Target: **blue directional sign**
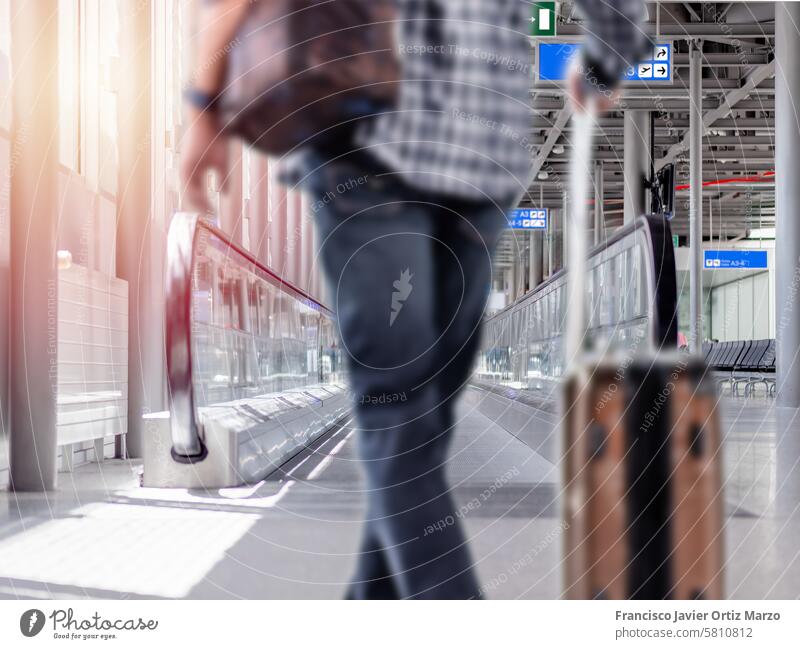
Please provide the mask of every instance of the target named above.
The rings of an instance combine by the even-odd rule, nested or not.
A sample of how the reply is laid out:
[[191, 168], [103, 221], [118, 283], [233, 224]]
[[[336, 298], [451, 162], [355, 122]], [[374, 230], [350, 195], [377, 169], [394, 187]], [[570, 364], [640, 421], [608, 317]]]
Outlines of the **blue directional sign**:
[[740, 249], [738, 250], [704, 250], [704, 268], [709, 269], [768, 269], [767, 250], [752, 250]]
[[[568, 71], [571, 57], [581, 50], [582, 45], [578, 43], [547, 43], [543, 42], [538, 44], [537, 68], [539, 81], [565, 81], [568, 75]], [[664, 82], [672, 82], [672, 44], [657, 44], [652, 50], [648, 52], [647, 57], [636, 65], [628, 68], [622, 78], [623, 81]]]
[[509, 227], [512, 229], [533, 229], [542, 230], [547, 228], [548, 210], [545, 208], [518, 208], [511, 211], [508, 215]]
[[659, 44], [654, 47], [647, 58], [641, 61], [635, 66], [629, 67], [623, 77], [625, 81], [672, 81], [672, 67], [671, 44]]

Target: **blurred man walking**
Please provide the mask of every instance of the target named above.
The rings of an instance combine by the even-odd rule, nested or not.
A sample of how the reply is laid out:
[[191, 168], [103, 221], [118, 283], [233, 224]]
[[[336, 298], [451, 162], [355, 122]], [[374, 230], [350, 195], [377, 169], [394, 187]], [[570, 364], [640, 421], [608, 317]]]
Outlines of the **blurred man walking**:
[[[366, 478], [367, 512], [357, 568], [347, 595], [352, 598], [474, 598], [482, 596], [445, 476], [456, 396], [469, 378], [479, 340], [480, 326], [491, 280], [493, 250], [511, 209], [528, 188], [534, 147], [528, 139], [532, 80], [530, 32], [531, 4], [521, 0], [398, 0], [398, 50], [403, 68], [399, 99], [393, 110], [364, 119], [304, 154], [301, 185], [310, 195], [319, 232], [321, 262], [334, 296], [342, 346], [346, 353], [359, 433], [359, 452]], [[645, 14], [642, 0], [582, 0], [591, 35], [583, 53], [582, 73], [570, 84], [578, 109], [586, 93], [611, 91], [625, 66], [636, 61], [648, 41], [639, 28]], [[225, 168], [210, 101], [219, 90], [221, 57], [210, 57], [234, 36], [239, 0], [219, 1], [206, 7], [204, 48], [215, 65], [198, 69], [190, 99], [196, 117], [188, 134], [183, 163], [188, 198], [203, 206], [205, 171]]]

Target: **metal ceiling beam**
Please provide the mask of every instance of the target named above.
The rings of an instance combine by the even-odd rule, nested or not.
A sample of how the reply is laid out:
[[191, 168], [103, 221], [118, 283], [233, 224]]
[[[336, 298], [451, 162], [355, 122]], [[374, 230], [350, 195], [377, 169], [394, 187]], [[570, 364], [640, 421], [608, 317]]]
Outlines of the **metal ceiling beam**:
[[[714, 124], [714, 130], [764, 130], [770, 132], [774, 131], [774, 117], [767, 118], [734, 118], [717, 120]], [[688, 127], [688, 119], [680, 118], [671, 118], [667, 120], [657, 117], [655, 123], [656, 130], [682, 129]], [[621, 118], [603, 118], [598, 121], [597, 125], [602, 132], [618, 130], [623, 131], [623, 122]], [[531, 126], [533, 130], [542, 129], [547, 129], [553, 126], [556, 118], [551, 119], [536, 116], [531, 119]], [[567, 131], [572, 131], [572, 125], [568, 123], [560, 130]]]
[[734, 2], [730, 2], [723, 10], [718, 13], [716, 18], [717, 22], [722, 22], [722, 21], [733, 6], [735, 4]]
[[[723, 118], [729, 115], [738, 102], [745, 99], [754, 92], [755, 88], [768, 78], [774, 76], [775, 65], [773, 61], [766, 65], [756, 68], [747, 78], [741, 87], [725, 95], [724, 102], [719, 106], [706, 112], [703, 116], [703, 134], [707, 132], [711, 126]], [[672, 146], [669, 151], [663, 158], [656, 162], [655, 167], [657, 171], [676, 159], [679, 155], [683, 154], [688, 150], [689, 136], [688, 131], [679, 143]]]
[[702, 22], [701, 18], [688, 2], [682, 2], [682, 5], [690, 16], [695, 22]]
[[[753, 24], [704, 23], [678, 24], [664, 23], [662, 20], [659, 37], [666, 39], [697, 38], [713, 37], [730, 39], [753, 38], [773, 38], [775, 32], [773, 23]], [[558, 40], [565, 39], [572, 43], [575, 38], [581, 39], [585, 32], [584, 24], [576, 23], [558, 24]], [[647, 34], [654, 36], [656, 27], [655, 23], [646, 23], [643, 28]]]
[[[675, 75], [671, 84], [657, 85], [656, 83], [631, 85], [624, 86], [628, 96], [649, 97], [663, 97], [688, 96], [688, 80], [684, 79], [682, 75]], [[740, 89], [741, 80], [737, 79], [708, 77], [703, 79], [702, 90], [706, 93]], [[553, 94], [560, 95], [567, 92], [567, 89], [562, 81], [545, 80], [535, 82], [532, 87], [534, 92], [549, 92]], [[750, 93], [759, 94], [774, 94], [774, 83], [766, 82], [757, 89], [752, 89]]]
[[[646, 4], [651, 6], [649, 7], [655, 9], [655, 5], [672, 5], [683, 4], [684, 0], [647, 0]], [[671, 13], [667, 10], [668, 15], [675, 17]]]
[[[774, 146], [775, 141], [774, 137], [767, 135], [747, 135], [743, 136], [727, 135], [723, 136], [710, 134], [706, 136], [706, 146], [740, 146], [744, 147], [755, 146]], [[598, 136], [595, 143], [597, 147], [608, 146], [618, 146], [624, 144], [624, 139], [620, 134], [611, 136]], [[676, 137], [665, 135], [656, 135], [655, 145], [668, 146], [676, 143]], [[557, 143], [566, 147], [572, 147], [572, 142], [563, 132]], [[545, 138], [541, 136], [529, 137], [529, 142], [534, 145], [538, 145], [544, 142]]]
[[[714, 168], [727, 168], [730, 161], [741, 161], [742, 165], [739, 169], [743, 169], [751, 163], [761, 163], [769, 165], [774, 165], [774, 151], [743, 150], [719, 151], [703, 146], [702, 156], [703, 160], [718, 163]], [[612, 163], [622, 163], [624, 157], [621, 151], [611, 150], [600, 150], [593, 153], [594, 159], [602, 160]], [[559, 155], [557, 159], [551, 160], [549, 164], [557, 164], [562, 163], [566, 164], [568, 157]], [[537, 174], [543, 165], [536, 169]], [[544, 146], [548, 145], [547, 141]]]
[[[745, 57], [737, 53], [709, 53], [704, 55], [702, 62], [703, 67], [750, 67], [756, 65], [763, 65], [768, 63], [768, 54], [765, 53], [748, 55]], [[689, 58], [688, 53], [675, 53], [673, 56], [673, 67], [688, 67], [689, 63]]]
[[766, 187], [757, 188], [753, 186], [745, 188], [741, 188], [726, 192], [721, 193], [715, 200], [721, 202], [729, 202], [737, 200], [744, 200], [748, 198], [747, 194], [759, 194], [758, 201], [762, 200], [760, 194], [765, 193], [772, 193], [774, 196], [775, 187], [774, 183], [764, 183]]
[[[714, 177], [720, 177], [719, 172], [724, 171], [728, 175], [732, 175], [738, 173], [749, 173], [757, 171], [769, 171], [774, 169], [774, 162], [746, 161], [737, 162], [737, 158], [733, 157], [725, 158], [725, 163], [718, 160], [713, 169], [707, 169], [708, 175], [713, 174]], [[568, 171], [568, 159], [560, 155], [558, 159], [547, 161], [547, 166], [555, 172]], [[622, 172], [614, 167], [610, 167], [607, 171], [607, 176], [613, 172]]]
[[[627, 109], [642, 109], [657, 110], [663, 112], [688, 112], [688, 90], [684, 97], [674, 96], [669, 97], [659, 96], [657, 107], [653, 97], [638, 97], [633, 94], [622, 94], [621, 100]], [[552, 96], [548, 97], [543, 93], [536, 93], [532, 101], [533, 110], [539, 113], [561, 110], [565, 102], [565, 98]], [[737, 110], [774, 111], [774, 99], [768, 95], [761, 99], [744, 100], [737, 104]], [[703, 102], [710, 107], [717, 107], [723, 103], [719, 99], [710, 97]]]
[[[752, 194], [768, 194], [775, 191], [775, 185], [771, 182], [731, 182], [720, 184], [707, 184], [717, 182], [719, 178], [703, 176], [703, 181], [706, 185], [705, 189], [712, 193], [715, 191], [720, 192], [732, 191], [733, 193], [748, 192]], [[521, 203], [535, 203], [538, 199], [540, 190], [543, 198], [560, 198], [564, 191], [557, 183], [549, 180], [538, 180], [531, 187], [530, 194], [535, 197], [524, 199]], [[603, 174], [603, 182], [606, 187], [609, 197], [616, 192], [622, 192], [623, 182], [620, 177]], [[684, 179], [680, 179], [679, 184], [684, 185]]]
[[748, 40], [744, 40], [737, 38], [733, 39], [724, 37], [710, 36], [706, 36], [702, 38], [706, 41], [719, 43], [730, 46], [734, 46], [740, 50], [748, 49], [752, 52], [764, 52], [769, 50], [772, 46]]
[[[726, 175], [732, 175], [738, 172], [755, 171], [756, 165], [765, 170], [771, 170], [774, 166], [774, 151], [761, 152], [752, 150], [740, 151], [722, 151], [704, 150], [702, 158], [709, 167], [709, 173], [714, 172], [715, 176]], [[611, 165], [622, 164], [622, 158], [613, 150], [599, 151], [594, 158], [607, 162]], [[563, 155], [555, 159], [551, 157], [547, 162], [546, 167], [558, 170], [558, 166], [566, 159]], [[612, 166], [608, 172], [619, 172], [619, 168]], [[685, 164], [685, 158], [680, 160]], [[725, 174], [723, 170], [730, 172]]]
[[532, 172], [532, 176], [534, 179], [541, 169], [550, 154], [552, 148], [563, 130], [569, 121], [572, 111], [572, 106], [568, 101], [559, 112], [542, 147], [539, 150], [534, 160]]

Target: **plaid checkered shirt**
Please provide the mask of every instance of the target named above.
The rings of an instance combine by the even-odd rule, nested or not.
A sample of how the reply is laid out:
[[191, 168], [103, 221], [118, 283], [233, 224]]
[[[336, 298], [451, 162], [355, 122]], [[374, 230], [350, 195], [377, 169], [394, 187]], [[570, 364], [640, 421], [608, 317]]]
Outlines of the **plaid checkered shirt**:
[[[532, 72], [532, 49], [529, 35], [533, 5], [528, 0], [399, 0], [398, 43], [404, 72], [398, 104], [392, 111], [380, 115], [359, 132], [356, 141], [415, 188], [466, 199], [517, 201], [530, 186], [531, 162], [537, 151], [530, 139]], [[591, 44], [586, 49], [589, 65], [601, 79], [615, 79], [644, 46], [639, 25], [644, 16], [643, 0], [577, 0], [587, 18]]]

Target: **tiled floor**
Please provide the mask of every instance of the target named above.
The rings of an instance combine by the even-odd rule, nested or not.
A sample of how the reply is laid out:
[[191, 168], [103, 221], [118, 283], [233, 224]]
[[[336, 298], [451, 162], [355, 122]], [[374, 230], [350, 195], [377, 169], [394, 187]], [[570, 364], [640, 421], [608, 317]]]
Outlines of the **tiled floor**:
[[[310, 454], [295, 459], [283, 477], [253, 486], [209, 492], [139, 488], [137, 463], [118, 461], [81, 467], [73, 474], [61, 474], [59, 492], [47, 495], [0, 493], [0, 597], [58, 597], [339, 598], [344, 590], [357, 548], [363, 498], [351, 427], [345, 426]], [[562, 527], [558, 519], [555, 414], [518, 412], [513, 434], [477, 411], [486, 394], [474, 391], [461, 403], [459, 428], [453, 445], [450, 472], [459, 505], [472, 504], [463, 516], [479, 578], [488, 598], [552, 598], [560, 595], [559, 565]], [[800, 415], [774, 408], [769, 400], [724, 400], [727, 592], [737, 598], [794, 598], [800, 596], [800, 467]]]

